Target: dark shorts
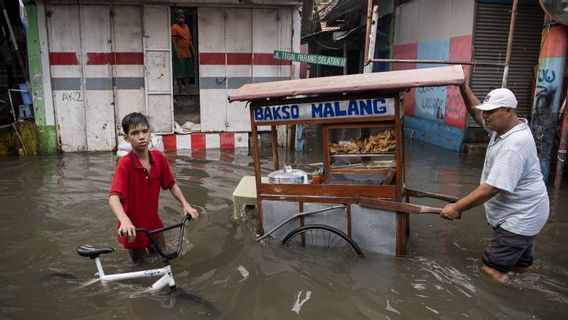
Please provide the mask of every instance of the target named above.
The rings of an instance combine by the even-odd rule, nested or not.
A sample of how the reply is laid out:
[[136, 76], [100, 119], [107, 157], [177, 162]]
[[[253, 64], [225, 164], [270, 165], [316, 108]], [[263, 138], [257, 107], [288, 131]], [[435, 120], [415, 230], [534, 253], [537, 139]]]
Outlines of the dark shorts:
[[512, 267], [517, 267], [522, 268], [531, 266], [533, 262], [534, 241], [536, 236], [525, 236], [516, 234], [499, 227], [494, 230], [494, 236], [485, 250], [482, 260], [485, 265], [492, 267], [501, 272], [506, 273], [510, 271]]
[[175, 57], [173, 59], [173, 66], [174, 76], [176, 79], [179, 78], [191, 78], [194, 76], [193, 71], [193, 58], [179, 59]]

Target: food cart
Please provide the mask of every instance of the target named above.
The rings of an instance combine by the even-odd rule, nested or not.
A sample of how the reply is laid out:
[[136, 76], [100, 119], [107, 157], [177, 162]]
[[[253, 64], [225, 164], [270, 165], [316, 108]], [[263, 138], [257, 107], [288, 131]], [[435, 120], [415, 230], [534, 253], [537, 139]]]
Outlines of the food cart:
[[[461, 66], [444, 67], [272, 82], [246, 84], [229, 96], [229, 101], [248, 101], [251, 125], [258, 219], [258, 232], [261, 236], [270, 233], [274, 236], [288, 238], [300, 233], [301, 243], [306, 244], [306, 229], [315, 227], [329, 229], [362, 249], [380, 253], [405, 255], [409, 221], [409, 212], [428, 212], [408, 203], [408, 195], [421, 196], [420, 192], [405, 190], [403, 94], [408, 88], [453, 85], [464, 83], [464, 73]], [[296, 168], [282, 168], [277, 146], [279, 125], [314, 125], [321, 126], [321, 165], [316, 174]], [[261, 157], [258, 134], [260, 126], [271, 126], [273, 171], [267, 180], [261, 176]]]

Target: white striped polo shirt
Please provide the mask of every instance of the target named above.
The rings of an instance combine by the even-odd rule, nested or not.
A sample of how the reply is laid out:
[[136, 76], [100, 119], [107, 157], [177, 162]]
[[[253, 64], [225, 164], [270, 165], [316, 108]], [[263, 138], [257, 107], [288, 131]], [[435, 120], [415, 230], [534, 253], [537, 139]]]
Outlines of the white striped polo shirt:
[[494, 131], [488, 146], [483, 171], [481, 178], [481, 184], [486, 183], [501, 190], [497, 195], [484, 204], [486, 212], [487, 221], [494, 227], [500, 226], [506, 230], [520, 235], [531, 236], [538, 234], [548, 219], [549, 211], [549, 201], [546, 187], [541, 172], [534, 139], [525, 119], [520, 119], [523, 123], [514, 127], [499, 137]]

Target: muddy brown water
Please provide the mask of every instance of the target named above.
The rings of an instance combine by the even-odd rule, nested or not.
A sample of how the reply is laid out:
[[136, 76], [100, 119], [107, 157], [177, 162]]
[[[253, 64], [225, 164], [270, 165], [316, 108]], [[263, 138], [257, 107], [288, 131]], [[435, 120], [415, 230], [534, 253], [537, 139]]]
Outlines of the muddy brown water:
[[[537, 241], [536, 259], [533, 272], [514, 276], [511, 285], [505, 287], [495, 284], [480, 272], [480, 256], [491, 235], [482, 208], [467, 211], [461, 221], [447, 222], [433, 216], [411, 216], [411, 237], [408, 244], [408, 257], [398, 257], [368, 253], [364, 259], [320, 252], [310, 255], [273, 245], [260, 245], [254, 241], [256, 221], [232, 221], [232, 192], [242, 176], [253, 174], [252, 158], [247, 151], [234, 151], [181, 152], [167, 155], [182, 190], [201, 213], [201, 219], [189, 227], [182, 255], [171, 263], [179, 289], [171, 295], [144, 292], [147, 280], [128, 281], [103, 285], [92, 280], [96, 271], [94, 261], [76, 255], [75, 247], [81, 244], [119, 247], [114, 236], [115, 219], [107, 204], [107, 192], [116, 159], [112, 153], [83, 153], [0, 160], [1, 215], [0, 236], [2, 251], [0, 266], [0, 319], [359, 319], [565, 319], [568, 311], [568, 255], [564, 246], [568, 241], [568, 186], [558, 190], [549, 188], [552, 210], [549, 221]], [[409, 143], [406, 150], [407, 186], [419, 189], [463, 196], [478, 184], [483, 157], [462, 155], [421, 143]], [[126, 252], [120, 249], [102, 257], [106, 273], [123, 272], [144, 269], [131, 263]], [[165, 223], [175, 223], [179, 217], [178, 207], [169, 192], [162, 192], [160, 207]], [[292, 161], [311, 161], [308, 153]], [[443, 205], [433, 201], [421, 201], [429, 205]]]

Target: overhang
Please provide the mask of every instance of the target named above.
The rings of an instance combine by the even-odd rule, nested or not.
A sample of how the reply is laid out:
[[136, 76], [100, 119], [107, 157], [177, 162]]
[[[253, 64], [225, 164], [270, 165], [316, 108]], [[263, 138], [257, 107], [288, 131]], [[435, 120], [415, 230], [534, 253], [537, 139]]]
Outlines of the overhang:
[[346, 94], [393, 90], [420, 87], [431, 87], [463, 84], [465, 80], [465, 75], [461, 64], [452, 66], [406, 70], [326, 77], [247, 84], [238, 89], [229, 96], [229, 102], [279, 98], [290, 98], [300, 96], [324, 94]]

